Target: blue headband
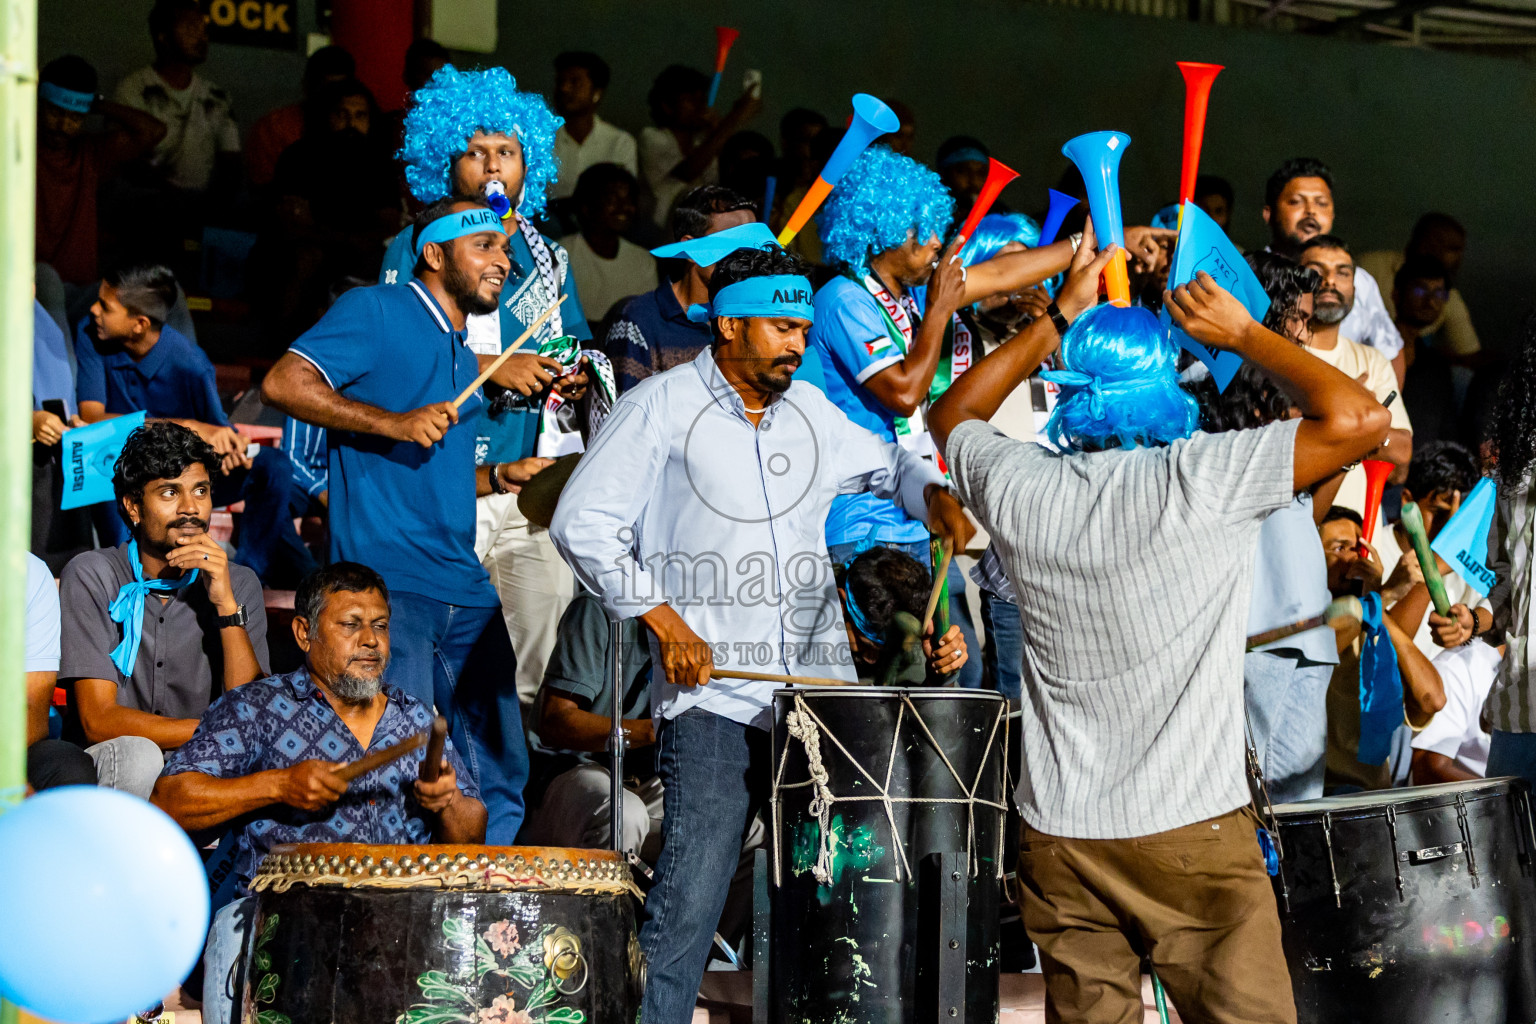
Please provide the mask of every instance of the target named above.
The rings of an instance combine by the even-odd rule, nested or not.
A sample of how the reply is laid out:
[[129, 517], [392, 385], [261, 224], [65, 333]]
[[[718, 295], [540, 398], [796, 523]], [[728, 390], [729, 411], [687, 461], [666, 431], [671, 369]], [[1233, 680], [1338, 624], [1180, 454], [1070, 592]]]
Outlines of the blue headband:
[[415, 244], [415, 256], [419, 260], [426, 244], [431, 243], [441, 244], [466, 235], [492, 231], [504, 233], [503, 221], [491, 210], [482, 206], [473, 209], [452, 213], [432, 222], [419, 232]]
[[973, 162], [988, 163], [990, 159], [987, 154], [974, 147], [964, 147], [949, 154], [939, 163], [939, 167], [943, 168], [959, 162]]
[[703, 324], [718, 317], [759, 317], [782, 316], [813, 320], [813, 288], [805, 277], [797, 275], [772, 275], [749, 278], [729, 285], [719, 291], [709, 304], [693, 304], [687, 311], [688, 320]]
[[90, 111], [95, 99], [94, 94], [69, 89], [51, 82], [41, 82], [38, 87], [38, 94], [44, 101], [68, 111], [84, 114]]
[[755, 221], [740, 226], [659, 247], [650, 252], [658, 258], [686, 258], [700, 266], [710, 266], [736, 250], [744, 248], [765, 248], [778, 245], [771, 229], [764, 223]]
[[884, 642], [873, 635], [866, 617], [855, 598], [851, 586], [844, 586], [844, 609], [850, 624], [858, 634], [877, 646], [881, 646]]

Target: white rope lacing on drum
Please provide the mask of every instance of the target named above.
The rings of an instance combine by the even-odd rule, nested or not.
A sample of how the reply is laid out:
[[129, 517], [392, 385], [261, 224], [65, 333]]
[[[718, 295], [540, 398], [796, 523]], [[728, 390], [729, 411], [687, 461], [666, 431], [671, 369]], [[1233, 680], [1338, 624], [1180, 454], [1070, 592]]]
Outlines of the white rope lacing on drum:
[[[966, 850], [969, 872], [973, 878], [979, 874], [980, 864], [975, 845], [975, 811], [977, 804], [1006, 813], [1006, 804], [977, 797], [998, 732], [1005, 720], [1006, 702], [1000, 703], [979, 762], [976, 777], [967, 785], [905, 692], [901, 694], [884, 781], [876, 780], [815, 714], [798, 692], [784, 722], [791, 737], [801, 742], [806, 754], [809, 780], [795, 783], [784, 783], [789, 751], [787, 743], [775, 772], [772, 797], [776, 885], [782, 885], [782, 791], [810, 787], [814, 792], [807, 809], [819, 825], [817, 856], [812, 872], [818, 883], [828, 887], [832, 884], [833, 840], [830, 824], [833, 808], [836, 803], [879, 801], [883, 807], [898, 857], [895, 881], [916, 877], [897, 830], [895, 804], [966, 804], [967, 822]], [[890, 791], [903, 722], [908, 712], [965, 796], [948, 798], [893, 796]], [[821, 749], [823, 735], [878, 793], [867, 796], [837, 796], [831, 791]], [[1003, 877], [1004, 829], [1000, 827], [994, 862], [998, 878]]]

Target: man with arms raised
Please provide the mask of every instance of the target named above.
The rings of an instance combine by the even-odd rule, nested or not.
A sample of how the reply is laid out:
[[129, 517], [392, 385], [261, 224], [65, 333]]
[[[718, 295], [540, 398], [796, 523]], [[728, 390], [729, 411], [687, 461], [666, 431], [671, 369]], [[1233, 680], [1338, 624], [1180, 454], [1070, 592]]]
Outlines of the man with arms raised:
[[241, 897], [215, 915], [206, 962], [203, 1020], [218, 1024], [233, 1020], [231, 971], [255, 912], [248, 886], [269, 849], [283, 843], [480, 843], [485, 835], [486, 813], [457, 749], [445, 744], [441, 774], [433, 783], [419, 779], [420, 756], [409, 755], [347, 782], [335, 777], [333, 769], [413, 737], [431, 726], [431, 708], [382, 680], [389, 661], [391, 612], [387, 587], [375, 571], [353, 562], [336, 562], [304, 579], [295, 595], [294, 639], [305, 654], [305, 668], [252, 682], [212, 705], [192, 739], [170, 759], [152, 800], [191, 833], [235, 823], [235, 875]]
[[855, 679], [824, 536], [825, 513], [835, 494], [869, 490], [895, 500], [963, 547], [973, 530], [934, 466], [852, 424], [814, 388], [795, 379], [813, 314], [806, 263], [778, 248], [765, 225], [752, 224], [688, 242], [682, 254], [700, 265], [714, 264], [708, 306], [693, 306], [689, 316], [711, 324], [714, 343], [693, 361], [653, 377], [623, 396], [568, 483], [551, 528], [556, 545], [613, 618], [639, 617], [651, 634], [653, 704], [660, 778], [666, 793], [662, 850], [640, 937], [650, 966], [641, 1019], [647, 1024], [683, 1024], [690, 1019], [715, 926], [737, 865], [744, 830], [767, 796], [772, 683], [711, 678], [714, 667]]
[[[1197, 434], [1196, 402], [1179, 387], [1175, 346], [1154, 316], [1142, 309], [1095, 305], [1099, 276], [1115, 247], [1096, 254], [1086, 237], [1059, 296], [1042, 316], [959, 378], [935, 405], [929, 422], [960, 491], [993, 539], [1018, 595], [1024, 637], [1023, 768], [1017, 798], [1025, 824], [1020, 869], [1025, 927], [1041, 951], [1050, 1020], [1120, 1022], [1141, 1015], [1140, 956], [1145, 949], [1184, 1020], [1255, 1023], [1296, 1021], [1274, 902], [1244, 779], [1242, 657], [1256, 542], [1262, 521], [1304, 489], [1374, 449], [1386, 432], [1389, 415], [1361, 386], [1260, 326], [1206, 275], [1164, 298], [1178, 326], [1206, 345], [1239, 353], [1284, 386], [1303, 416], [1252, 430]], [[1063, 389], [1047, 429], [1061, 453], [1008, 438], [987, 423], [1005, 397], [1054, 352], [1062, 369], [1045, 374]]]
[[506, 681], [516, 665], [497, 599], [474, 549], [476, 494], [510, 493], [548, 460], [528, 460], [475, 468], [474, 445], [485, 398], [476, 390], [458, 410], [452, 400], [478, 377], [478, 362], [465, 343], [466, 318], [494, 308], [509, 269], [502, 221], [477, 198], [449, 198], [423, 209], [415, 223], [415, 275], [408, 284], [353, 289], [342, 295], [315, 327], [297, 339], [263, 382], [263, 400], [292, 416], [328, 430], [331, 558], [372, 563], [394, 593], [396, 621], [390, 682], [448, 717], [456, 743], [471, 752], [472, 772], [491, 816], [491, 842], [511, 843], [523, 818], [522, 791], [528, 764], [517, 694]]

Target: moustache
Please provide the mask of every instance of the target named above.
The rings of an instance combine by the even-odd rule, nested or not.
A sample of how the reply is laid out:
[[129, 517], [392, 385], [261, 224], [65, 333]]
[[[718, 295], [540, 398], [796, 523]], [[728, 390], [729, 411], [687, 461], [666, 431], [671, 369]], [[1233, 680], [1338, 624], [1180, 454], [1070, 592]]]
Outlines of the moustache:
[[1331, 299], [1334, 303], [1343, 304], [1343, 300], [1342, 293], [1332, 289], [1321, 289], [1314, 294], [1314, 303], [1320, 302], [1326, 299]]
[[187, 528], [192, 528], [203, 532], [207, 532], [208, 522], [198, 517], [188, 516], [176, 518], [167, 525], [167, 530]]
[[1309, 228], [1321, 232], [1321, 224], [1316, 220], [1309, 217], [1305, 217], [1296, 223], [1298, 228]]
[[802, 362], [801, 357], [791, 355], [777, 358], [772, 363], [773, 366], [787, 366], [793, 369], [798, 369]]

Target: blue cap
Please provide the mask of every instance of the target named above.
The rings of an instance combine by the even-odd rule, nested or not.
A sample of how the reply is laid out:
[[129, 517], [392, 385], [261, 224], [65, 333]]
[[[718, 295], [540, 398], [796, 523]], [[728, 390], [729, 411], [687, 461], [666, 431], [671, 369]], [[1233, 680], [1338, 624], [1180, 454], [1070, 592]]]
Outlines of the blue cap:
[[778, 244], [770, 228], [762, 222], [752, 222], [722, 231], [655, 248], [650, 252], [658, 258], [685, 258], [701, 266], [709, 266], [740, 248], [767, 248]]

